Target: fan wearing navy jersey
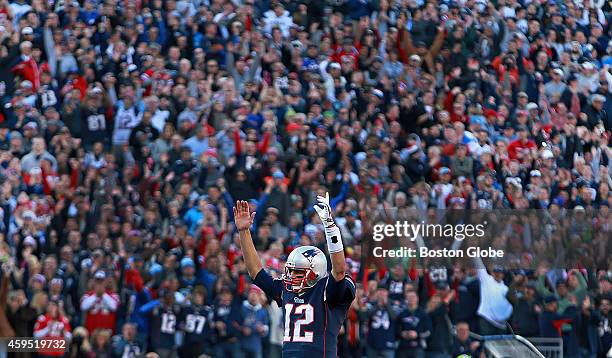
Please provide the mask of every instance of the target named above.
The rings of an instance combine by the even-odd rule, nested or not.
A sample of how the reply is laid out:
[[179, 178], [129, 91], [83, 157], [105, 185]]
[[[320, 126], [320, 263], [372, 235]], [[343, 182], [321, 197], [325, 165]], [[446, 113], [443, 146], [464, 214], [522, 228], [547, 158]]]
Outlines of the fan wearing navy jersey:
[[263, 298], [261, 289], [252, 284], [248, 292], [247, 299], [242, 302], [242, 312], [243, 322], [241, 343], [243, 356], [245, 358], [263, 358], [263, 345], [262, 338], [268, 335], [269, 329], [269, 324], [268, 313], [263, 307], [260, 302]]
[[42, 85], [38, 92], [38, 97], [36, 103], [36, 107], [43, 113], [47, 108], [52, 107], [57, 110], [60, 106], [60, 101], [57, 99], [61, 97], [58, 94], [57, 88], [50, 84], [46, 85]]
[[[459, 268], [454, 268], [452, 279], [452, 287], [457, 293], [457, 299], [451, 301], [450, 312], [452, 323], [463, 322], [468, 323], [472, 331], [478, 332], [478, 317], [477, 312], [480, 301], [480, 283], [477, 277], [474, 269], [466, 270]], [[533, 322], [538, 322], [536, 317]]]
[[204, 286], [197, 286], [193, 291], [191, 305], [184, 308], [181, 312], [180, 326], [184, 333], [184, 338], [182, 346], [179, 353], [181, 357], [197, 357], [206, 352], [209, 353], [212, 343], [213, 329], [212, 325], [213, 319], [213, 309], [205, 303], [206, 292]]
[[469, 335], [470, 331], [469, 325], [465, 322], [459, 322], [456, 326], [456, 334], [453, 341], [452, 354], [451, 356], [454, 358], [465, 358], [480, 357], [480, 342], [471, 338]]
[[389, 292], [385, 284], [381, 283], [378, 287], [374, 301], [368, 302], [362, 313], [362, 317], [368, 321], [367, 352], [368, 358], [393, 358], [396, 348], [396, 324], [397, 312], [389, 301]]
[[312, 246], [304, 246], [294, 249], [288, 257], [282, 279], [273, 279], [263, 268], [252, 240], [250, 229], [256, 213], [250, 213], [247, 201], [238, 201], [234, 210], [235, 223], [240, 235], [241, 246], [247, 269], [255, 284], [265, 292], [269, 299], [276, 301], [284, 311], [283, 357], [322, 357], [333, 358], [337, 357], [337, 342], [340, 329], [347, 316], [348, 309], [355, 297], [355, 286], [350, 277], [346, 275], [344, 250], [340, 232], [333, 219], [328, 193], [324, 196], [317, 196], [317, 203], [314, 207], [324, 226], [327, 244], [331, 259], [331, 276], [327, 270], [327, 258], [319, 248]]
[[429, 266], [428, 272], [428, 277], [432, 284], [435, 286], [440, 283], [444, 283], [449, 284], [452, 273], [447, 267], [440, 265], [433, 264]]
[[139, 356], [144, 350], [141, 343], [138, 342], [136, 338], [136, 331], [137, 333], [136, 325], [132, 323], [125, 323], [122, 328], [122, 334], [113, 337], [112, 346], [112, 351], [113, 357], [120, 358], [135, 358]]
[[57, 87], [54, 83], [53, 75], [47, 70], [40, 71], [40, 86], [36, 93], [38, 93], [36, 106], [42, 114], [47, 107], [53, 107], [59, 111], [61, 107], [59, 91]]
[[172, 358], [176, 357], [176, 335], [178, 327], [178, 319], [180, 316], [180, 306], [175, 303], [174, 294], [171, 290], [161, 289], [158, 291], [159, 299], [150, 302], [141, 307], [141, 313], [151, 313], [151, 345], [155, 352], [159, 354], [160, 358]]
[[106, 111], [103, 105], [102, 91], [97, 87], [90, 90], [87, 96], [84, 100], [84, 105], [81, 116], [82, 124], [81, 123], [82, 133], [82, 142], [86, 150], [90, 150], [95, 142], [102, 142], [106, 147], [110, 146], [110, 132], [107, 123]]
[[213, 320], [216, 331], [216, 342], [213, 356], [217, 358], [227, 357], [234, 358], [241, 357], [241, 347], [240, 342], [243, 320], [241, 308], [229, 287], [223, 287], [218, 295], [218, 300], [215, 305]]
[[404, 289], [405, 285], [409, 282], [408, 277], [406, 277], [402, 263], [398, 262], [392, 267], [385, 280], [385, 284], [389, 292], [389, 299], [391, 303], [395, 306], [399, 306], [403, 298], [404, 294]]
[[418, 295], [413, 289], [405, 293], [406, 306], [399, 315], [397, 320], [399, 337], [399, 348], [397, 354], [397, 358], [425, 358], [426, 339], [430, 336], [431, 331], [431, 320], [423, 308], [419, 307]]
[[428, 268], [423, 271], [419, 287], [419, 293], [421, 302], [427, 302], [430, 298], [436, 294], [438, 290], [437, 287], [445, 287], [450, 285], [450, 280], [452, 275], [452, 271], [446, 268], [442, 263], [435, 259], [425, 259], [430, 261], [425, 266]]

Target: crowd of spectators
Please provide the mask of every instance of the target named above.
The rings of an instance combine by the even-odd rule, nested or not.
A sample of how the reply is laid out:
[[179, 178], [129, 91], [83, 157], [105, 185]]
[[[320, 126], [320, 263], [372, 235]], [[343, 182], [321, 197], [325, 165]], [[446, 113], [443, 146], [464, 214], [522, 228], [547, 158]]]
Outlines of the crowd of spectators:
[[[0, 333], [26, 337], [63, 337], [70, 340], [70, 357], [134, 357], [151, 350], [163, 357], [195, 357], [204, 353], [218, 357], [279, 357], [283, 338], [282, 311], [248, 280], [230, 210], [236, 200], [247, 200], [257, 214], [252, 233], [268, 270], [281, 273], [285, 257], [296, 245], [324, 245], [324, 234], [312, 207], [317, 195], [329, 191], [346, 247], [348, 264], [360, 288], [340, 339], [342, 356], [429, 357], [479, 356], [481, 347], [468, 333], [507, 333], [507, 322], [521, 335], [563, 338], [566, 357], [603, 357], [612, 345], [612, 259], [610, 208], [612, 109], [612, 55], [610, 2], [599, 0], [440, 0], [259, 0], [0, 0], [0, 255], [8, 297], [6, 312], [0, 313]], [[546, 210], [585, 215], [596, 231], [579, 231], [569, 242], [589, 246], [602, 260], [560, 269], [545, 265], [510, 271], [498, 266], [486, 271], [465, 267], [411, 268], [406, 264], [370, 265], [361, 245], [369, 239], [373, 213], [388, 209]]]

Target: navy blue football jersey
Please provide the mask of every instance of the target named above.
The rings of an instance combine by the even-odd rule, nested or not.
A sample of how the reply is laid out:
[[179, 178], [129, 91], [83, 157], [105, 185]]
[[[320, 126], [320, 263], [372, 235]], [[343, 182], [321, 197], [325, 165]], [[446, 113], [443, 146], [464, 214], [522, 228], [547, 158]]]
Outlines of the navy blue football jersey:
[[176, 345], [176, 336], [178, 319], [180, 316], [181, 307], [175, 304], [171, 306], [164, 306], [160, 305], [153, 309], [151, 327], [152, 331], [151, 340], [152, 346], [156, 349], [160, 348], [169, 349], [173, 349]]
[[389, 276], [384, 283], [387, 288], [389, 292], [389, 300], [395, 305], [399, 305], [404, 297], [404, 289], [405, 285], [409, 282], [408, 278], [403, 278], [399, 280], [396, 280]]
[[82, 142], [86, 145], [92, 145], [96, 142], [101, 142], [108, 145], [110, 142], [109, 129], [106, 116], [105, 108], [101, 107], [94, 110], [86, 108], [81, 114], [82, 128]]
[[210, 306], [202, 305], [204, 306], [197, 306], [193, 305], [183, 309], [181, 313], [181, 327], [185, 333], [184, 342], [186, 344], [196, 344], [209, 342], [213, 334], [213, 330], [212, 325], [214, 312]]
[[284, 317], [283, 357], [323, 357], [333, 358], [337, 357], [337, 338], [341, 327], [346, 318], [349, 307], [355, 297], [355, 285], [349, 276], [338, 282], [330, 275], [318, 281], [315, 286], [299, 294], [294, 293], [286, 289], [281, 279], [273, 279], [263, 268], [253, 282], [264, 291], [270, 300], [276, 301], [279, 306], [283, 307]]
[[37, 106], [41, 113], [44, 113], [45, 109], [49, 107], [53, 107], [59, 110], [60, 108], [60, 103], [59, 98], [62, 98], [58, 94], [58, 89], [51, 85], [42, 85], [39, 91], [39, 95], [37, 101]]
[[396, 347], [396, 319], [397, 313], [391, 305], [380, 306], [375, 302], [373, 303], [367, 303], [367, 311], [369, 319], [367, 343], [371, 347], [378, 350], [394, 350]]
[[400, 334], [404, 331], [416, 331], [418, 335], [416, 338], [408, 338], [400, 337], [399, 347], [403, 349], [413, 349], [421, 347], [421, 348], [425, 347], [425, 341], [429, 336], [431, 332], [431, 320], [426, 311], [418, 306], [415, 310], [411, 310], [407, 307], [398, 315], [397, 324], [399, 325], [398, 330]]

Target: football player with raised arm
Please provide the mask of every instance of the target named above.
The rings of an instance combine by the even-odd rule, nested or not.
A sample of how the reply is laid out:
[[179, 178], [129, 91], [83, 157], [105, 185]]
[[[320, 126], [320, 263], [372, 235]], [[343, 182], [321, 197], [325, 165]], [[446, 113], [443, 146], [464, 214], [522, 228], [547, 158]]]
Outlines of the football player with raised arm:
[[273, 279], [263, 268], [252, 240], [250, 229], [256, 213], [250, 213], [248, 203], [239, 200], [234, 208], [235, 223], [239, 233], [244, 258], [249, 274], [253, 279], [255, 284], [265, 292], [269, 299], [276, 301], [284, 312], [283, 357], [320, 357], [337, 358], [337, 337], [355, 295], [355, 284], [345, 272], [345, 257], [341, 234], [332, 217], [332, 210], [329, 204], [329, 193], [325, 197], [317, 196], [317, 203], [314, 207], [324, 226], [328, 250], [331, 258], [331, 276], [327, 270], [327, 258], [319, 248], [312, 246], [302, 246], [295, 249], [288, 255], [284, 273], [281, 279]]

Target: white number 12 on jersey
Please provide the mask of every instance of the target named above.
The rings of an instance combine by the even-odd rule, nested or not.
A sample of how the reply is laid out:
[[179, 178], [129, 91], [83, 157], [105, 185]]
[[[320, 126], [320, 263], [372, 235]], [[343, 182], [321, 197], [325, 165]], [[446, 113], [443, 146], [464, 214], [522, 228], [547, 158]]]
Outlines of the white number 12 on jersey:
[[[310, 324], [314, 321], [314, 309], [312, 305], [306, 304], [299, 305], [294, 308], [295, 305], [289, 303], [285, 305], [285, 325], [283, 342], [304, 342], [309, 343], [313, 342], [313, 332], [311, 331], [304, 330], [302, 336], [302, 326]], [[291, 336], [291, 318], [292, 314], [299, 315], [303, 314], [303, 318], [295, 320], [293, 330], [293, 336]]]

